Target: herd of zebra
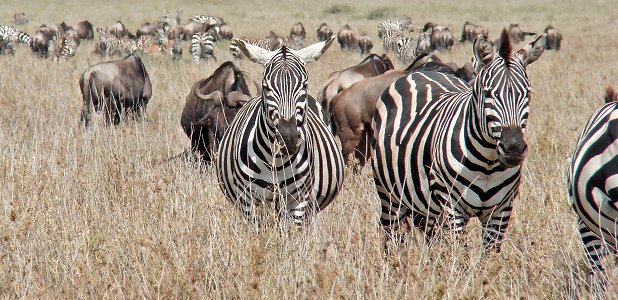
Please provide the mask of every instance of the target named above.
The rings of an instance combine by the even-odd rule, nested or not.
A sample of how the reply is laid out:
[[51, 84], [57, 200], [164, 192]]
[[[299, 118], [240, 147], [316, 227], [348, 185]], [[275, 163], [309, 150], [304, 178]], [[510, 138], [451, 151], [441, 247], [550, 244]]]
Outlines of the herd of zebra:
[[[524, 135], [528, 121], [531, 86], [526, 69], [548, 49], [560, 50], [562, 34], [550, 25], [539, 35], [525, 31], [520, 25], [512, 24], [494, 41], [489, 40], [487, 28], [467, 22], [462, 31], [461, 42], [471, 42], [473, 57], [467, 75], [462, 76], [456, 64], [440, 62], [436, 52], [448, 50], [455, 42], [449, 27], [426, 23], [417, 40], [404, 34], [414, 30], [409, 18], [381, 21], [377, 27], [385, 53], [394, 52], [399, 62], [410, 67], [395, 71], [387, 56], [371, 55], [358, 65], [332, 74], [317, 100], [308, 94], [309, 75], [305, 65], [317, 61], [337, 38], [342, 50], [368, 54], [374, 46], [366, 33], [358, 39], [347, 24], [335, 35], [325, 22], [315, 31], [319, 41], [306, 47], [305, 27], [299, 22], [292, 27], [289, 38], [284, 39], [271, 31], [267, 38], [235, 38], [222, 18], [197, 16], [184, 26], [178, 20], [163, 15], [155, 24], [145, 24], [133, 35], [119, 22], [105, 30], [97, 29], [100, 39], [95, 49], [104, 55], [127, 54], [123, 66], [136, 65], [134, 74], [146, 76], [136, 81], [145, 100], [150, 97], [150, 80], [136, 52], [182, 54], [178, 41], [191, 38], [191, 54], [195, 61], [214, 56], [213, 42], [222, 39], [232, 39], [230, 50], [238, 57], [243, 56], [264, 66], [258, 97], [250, 97], [244, 81], [206, 92], [198, 90], [228, 67], [234, 79], [243, 75], [231, 62], [223, 63], [207, 81], [196, 83], [187, 101], [195, 94], [202, 101], [218, 101], [229, 109], [236, 107], [232, 115], [220, 109], [221, 118], [205, 114], [186, 122], [183, 111], [183, 127], [189, 138], [198, 127], [218, 123], [212, 138], [217, 145], [211, 155], [223, 194], [249, 218], [259, 221], [256, 207], [263, 203], [274, 203], [281, 217], [300, 225], [331, 203], [342, 189], [348, 153], [340, 149], [336, 141], [337, 135], [345, 149], [345, 129], [366, 141], [375, 183], [381, 206], [380, 222], [386, 233], [386, 242], [397, 244], [404, 241], [406, 233], [401, 225], [410, 222], [430, 239], [440, 227], [460, 234], [470, 219], [477, 216], [482, 225], [483, 246], [488, 251], [499, 251], [521, 183], [521, 169], [528, 150]], [[580, 137], [569, 169], [567, 184], [572, 206], [577, 215], [580, 233], [588, 262], [595, 271], [603, 270], [600, 257], [617, 250], [618, 206], [618, 141], [613, 131], [618, 114], [618, 93], [608, 87], [605, 105], [592, 116]], [[62, 23], [49, 39], [46, 50], [36, 50], [43, 55], [70, 56], [76, 51], [64, 50], [79, 44], [74, 37], [93, 38], [92, 24], [84, 20], [74, 28]], [[356, 89], [370, 95], [368, 101], [356, 97], [356, 106], [368, 106], [367, 116], [357, 116], [366, 126], [343, 126], [338, 120], [337, 102], [347, 93]], [[32, 37], [10, 26], [0, 26], [0, 52], [11, 53], [14, 42], [38, 49], [39, 32]], [[93, 70], [87, 70], [80, 81], [88, 119], [93, 97]], [[527, 36], [538, 36], [518, 50], [512, 48]], [[329, 84], [337, 84], [333, 97], [326, 97]], [[351, 82], [344, 78], [351, 72], [357, 75]], [[369, 76], [360, 70], [369, 65]], [[114, 108], [120, 110], [125, 103], [118, 103]]]

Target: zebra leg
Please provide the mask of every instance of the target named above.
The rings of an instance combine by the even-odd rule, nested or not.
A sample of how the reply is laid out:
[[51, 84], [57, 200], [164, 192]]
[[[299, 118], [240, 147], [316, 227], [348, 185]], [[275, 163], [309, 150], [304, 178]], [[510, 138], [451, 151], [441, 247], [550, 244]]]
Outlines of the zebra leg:
[[512, 208], [512, 203], [510, 200], [504, 202], [501, 206], [497, 207], [489, 214], [487, 216], [480, 219], [482, 226], [483, 246], [486, 252], [488, 252], [492, 250], [498, 253], [500, 252], [501, 242], [507, 229], [511, 214]]
[[606, 247], [604, 247], [602, 240], [587, 227], [580, 218], [578, 221], [578, 228], [583, 245], [588, 265], [593, 272], [603, 271], [603, 268], [601, 264], [601, 258], [607, 254]]
[[391, 196], [379, 193], [381, 200], [381, 213], [380, 222], [385, 232], [384, 249], [387, 252], [389, 247], [389, 242], [396, 245], [403, 244], [405, 240], [405, 233], [400, 230], [401, 225], [406, 223], [406, 217], [410, 216], [411, 210], [399, 202], [391, 202]]

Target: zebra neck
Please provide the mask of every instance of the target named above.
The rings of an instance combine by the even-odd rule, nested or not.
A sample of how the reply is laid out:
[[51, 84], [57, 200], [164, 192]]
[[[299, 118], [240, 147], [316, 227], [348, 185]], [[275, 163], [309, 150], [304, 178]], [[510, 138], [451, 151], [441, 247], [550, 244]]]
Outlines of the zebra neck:
[[476, 160], [487, 165], [488, 169], [494, 168], [499, 165], [497, 149], [497, 141], [486, 133], [485, 120], [483, 119], [484, 113], [479, 111], [479, 107], [477, 101], [471, 93], [470, 98], [466, 107], [466, 111], [464, 115], [464, 122], [460, 134], [460, 143], [463, 143], [464, 149], [468, 149], [469, 154], [476, 156]]

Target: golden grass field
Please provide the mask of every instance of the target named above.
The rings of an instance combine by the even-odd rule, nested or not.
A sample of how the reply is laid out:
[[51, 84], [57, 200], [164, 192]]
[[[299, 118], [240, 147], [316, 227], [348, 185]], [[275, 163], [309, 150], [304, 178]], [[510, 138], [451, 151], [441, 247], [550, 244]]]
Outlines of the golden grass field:
[[[263, 298], [275, 299], [374, 298], [433, 299], [547, 299], [617, 297], [618, 270], [612, 258], [607, 258], [609, 289], [603, 296], [590, 289], [575, 217], [568, 204], [565, 182], [566, 168], [580, 130], [594, 110], [601, 105], [605, 86], [618, 86], [618, 1], [579, 1], [395, 1], [331, 1], [318, 4], [308, 0], [220, 1], [157, 1], [142, 3], [112, 0], [91, 5], [86, 1], [6, 1], [0, 2], [0, 24], [9, 24], [13, 14], [24, 10], [31, 22], [20, 29], [32, 34], [39, 25], [90, 20], [97, 27], [105, 27], [119, 19], [132, 31], [143, 21], [153, 21], [167, 9], [173, 14], [183, 9], [183, 22], [197, 14], [222, 16], [230, 24], [236, 36], [263, 36], [271, 29], [286, 36], [293, 22], [302, 21], [313, 40], [317, 26], [326, 20], [335, 32], [348, 22], [356, 33], [366, 31], [373, 37], [376, 54], [383, 50], [376, 31], [379, 19], [409, 15], [418, 29], [427, 21], [450, 25], [457, 39], [466, 20], [488, 26], [492, 40], [511, 22], [523, 24], [530, 31], [541, 32], [549, 22], [564, 33], [563, 50], [549, 51], [527, 69], [533, 88], [527, 137], [530, 151], [523, 169], [523, 181], [501, 254], [482, 255], [479, 223], [475, 219], [466, 230], [467, 249], [445, 237], [430, 249], [422, 242], [411, 242], [383, 258], [383, 233], [377, 222], [379, 205], [369, 166], [356, 176], [348, 171], [343, 190], [334, 202], [301, 231], [284, 221], [255, 230], [225, 198], [217, 186], [214, 171], [187, 159], [165, 160], [188, 149], [189, 143], [180, 126], [180, 113], [192, 83], [209, 75], [221, 63], [230, 58], [227, 40], [216, 45], [217, 62], [192, 64], [185, 41], [183, 61], [175, 63], [169, 58], [143, 57], [154, 89], [145, 120], [108, 128], [100, 121], [88, 131], [78, 126], [82, 102], [77, 79], [89, 66], [104, 59], [93, 54], [94, 42], [83, 42], [75, 58], [57, 63], [36, 58], [23, 46], [12, 56], [0, 56], [0, 297], [5, 298]], [[334, 44], [319, 61], [308, 66], [311, 92], [314, 96], [330, 72], [356, 64], [362, 57], [343, 52]], [[462, 64], [471, 58], [471, 44], [458, 44], [442, 58]], [[254, 79], [260, 80], [262, 68], [245, 59], [238, 64]]]

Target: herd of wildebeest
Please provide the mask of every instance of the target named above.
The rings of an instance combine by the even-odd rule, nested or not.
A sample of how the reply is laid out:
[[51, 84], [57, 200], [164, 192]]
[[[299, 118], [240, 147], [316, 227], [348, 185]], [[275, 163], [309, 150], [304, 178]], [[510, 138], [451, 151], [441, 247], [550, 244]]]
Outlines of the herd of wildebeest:
[[[332, 70], [315, 98], [309, 96], [311, 109], [319, 112], [323, 122], [340, 141], [341, 151], [347, 165], [356, 160], [355, 171], [366, 163], [370, 155], [368, 143], [371, 135], [371, 123], [376, 111], [376, 104], [383, 92], [397, 80], [414, 72], [429, 71], [444, 73], [471, 84], [479, 71], [474, 59], [461, 64], [441, 61], [440, 52], [449, 51], [453, 46], [474, 43], [477, 61], [496, 52], [494, 45], [500, 45], [500, 40], [490, 42], [488, 28], [468, 22], [463, 25], [460, 39], [456, 39], [448, 26], [428, 23], [417, 29], [408, 17], [377, 22], [377, 31], [385, 54], [374, 54], [374, 44], [369, 34], [363, 31], [359, 36], [347, 23], [335, 34], [325, 21], [315, 30], [315, 38], [309, 37], [301, 21], [294, 24], [286, 37], [271, 30], [263, 37], [242, 37], [235, 39], [231, 28], [222, 17], [198, 15], [181, 24], [180, 11], [176, 17], [165, 14], [153, 22], [146, 22], [133, 31], [128, 30], [120, 20], [104, 29], [96, 27], [86, 19], [72, 26], [62, 23], [50, 26], [41, 25], [32, 36], [12, 26], [0, 26], [0, 54], [11, 55], [24, 43], [38, 58], [60, 61], [70, 59], [78, 51], [81, 39], [95, 40], [93, 52], [109, 61], [90, 66], [79, 79], [79, 87], [83, 97], [82, 122], [86, 127], [90, 126], [93, 111], [102, 111], [107, 124], [120, 124], [127, 112], [141, 117], [152, 95], [152, 86], [149, 75], [141, 59], [144, 55], [169, 57], [179, 62], [183, 54], [183, 41], [189, 41], [188, 51], [196, 64], [202, 61], [217, 62], [214, 43], [230, 40], [229, 50], [236, 61], [250, 55], [239, 43], [253, 45], [272, 51], [285, 47], [295, 50], [299, 50], [316, 41], [324, 42], [336, 38], [342, 51], [361, 54], [360, 62], [343, 70]], [[253, 98], [248, 77], [232, 60], [220, 64], [211, 75], [194, 83], [186, 98], [180, 121], [182, 128], [191, 142], [191, 147], [207, 165], [215, 160], [214, 154], [229, 125], [241, 108]], [[560, 50], [562, 39], [561, 32], [549, 24], [544, 30], [545, 50]], [[510, 24], [505, 33], [512, 44], [517, 44], [536, 33], [526, 31], [520, 24]], [[14, 15], [14, 25], [26, 24], [28, 20], [24, 13]], [[479, 36], [488, 41], [477, 45], [475, 41]], [[257, 97], [261, 95], [261, 86], [254, 82], [257, 88]], [[398, 68], [391, 58], [393, 56], [402, 68]]]

